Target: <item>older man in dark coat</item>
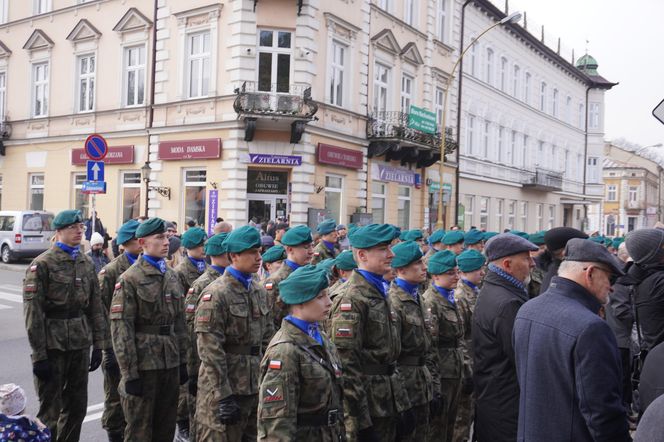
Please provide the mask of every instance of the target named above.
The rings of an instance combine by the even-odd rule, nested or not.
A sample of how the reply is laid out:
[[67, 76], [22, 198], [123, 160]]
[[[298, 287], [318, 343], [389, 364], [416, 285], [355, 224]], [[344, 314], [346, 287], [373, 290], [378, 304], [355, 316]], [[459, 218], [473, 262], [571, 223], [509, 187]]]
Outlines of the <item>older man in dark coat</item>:
[[622, 266], [604, 246], [585, 239], [572, 239], [567, 243], [565, 258], [559, 269], [559, 275], [552, 279], [549, 289], [542, 295], [525, 304], [518, 312], [514, 327], [514, 347], [520, 392], [518, 431], [518, 441], [577, 442], [610, 441], [616, 442], [630, 441], [626, 411], [622, 402], [621, 362], [616, 340], [610, 328], [599, 314], [601, 306], [607, 303], [611, 287], [618, 275], [623, 275]]
[[479, 442], [512, 442], [516, 439], [519, 395], [512, 343], [512, 330], [517, 311], [529, 299], [527, 289], [531, 272], [535, 264], [529, 253], [540, 248], [525, 239], [511, 233], [503, 233], [492, 238], [486, 243], [485, 252], [489, 263], [487, 275], [478, 298], [473, 318], [472, 337], [474, 353], [474, 379], [476, 398], [475, 432]]

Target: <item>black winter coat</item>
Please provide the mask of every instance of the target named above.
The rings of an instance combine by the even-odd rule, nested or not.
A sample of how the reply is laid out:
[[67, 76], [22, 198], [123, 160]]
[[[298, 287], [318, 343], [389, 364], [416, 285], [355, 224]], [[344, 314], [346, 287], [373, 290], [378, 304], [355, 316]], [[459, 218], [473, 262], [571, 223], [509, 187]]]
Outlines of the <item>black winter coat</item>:
[[664, 341], [664, 266], [650, 267], [643, 267], [636, 264], [630, 267], [628, 271], [628, 275], [639, 282], [634, 293], [634, 298], [633, 300], [636, 313], [636, 319], [641, 329], [642, 340], [641, 347], [647, 351]]

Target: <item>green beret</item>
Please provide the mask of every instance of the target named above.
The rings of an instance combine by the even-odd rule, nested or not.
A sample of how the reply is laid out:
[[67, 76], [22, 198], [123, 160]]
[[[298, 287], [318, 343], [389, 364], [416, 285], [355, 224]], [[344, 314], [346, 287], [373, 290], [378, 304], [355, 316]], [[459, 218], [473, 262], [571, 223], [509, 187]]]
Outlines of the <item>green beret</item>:
[[349, 226], [347, 236], [349, 237], [351, 233], [355, 232], [359, 227], [360, 226], [354, 225], [351, 227], [349, 223]]
[[224, 232], [212, 236], [206, 241], [204, 249], [205, 255], [210, 256], [218, 256], [227, 253], [226, 246], [224, 243], [229, 234], [228, 232]]
[[318, 224], [318, 225], [316, 230], [319, 234], [324, 235], [328, 234], [336, 230], [336, 221], [332, 219], [327, 219]]
[[618, 249], [621, 243], [622, 244], [624, 242], [625, 238], [623, 237], [615, 237], [614, 239], [613, 237], [612, 244], [613, 248]]
[[70, 225], [83, 222], [83, 219], [80, 210], [65, 210], [58, 213], [55, 217], [52, 222], [52, 226], [55, 230], [62, 229]]
[[278, 284], [279, 295], [285, 304], [290, 305], [303, 304], [315, 298], [323, 289], [327, 288], [329, 284], [328, 277], [328, 272], [324, 267], [310, 265], [300, 267]]
[[125, 244], [127, 242], [135, 238], [136, 229], [141, 225], [137, 220], [131, 219], [125, 223], [118, 229], [116, 239], [116, 243], [119, 245]]
[[261, 247], [261, 237], [259, 231], [255, 228], [249, 225], [246, 225], [232, 231], [231, 231], [224, 242], [227, 253], [240, 253], [250, 249]]
[[313, 242], [311, 230], [308, 226], [304, 225], [298, 225], [292, 228], [291, 228], [282, 236], [281, 243], [286, 246], [297, 246], [301, 244]]
[[376, 246], [380, 244], [389, 243], [396, 238], [398, 234], [396, 228], [389, 224], [369, 224], [369, 225], [361, 227], [356, 230], [349, 235], [350, 244], [353, 248], [366, 249]]
[[594, 236], [589, 238], [592, 242], [604, 245], [604, 238], [605, 237], [597, 235], [599, 236]]
[[353, 222], [349, 223], [348, 224], [347, 226], [348, 230], [349, 230], [353, 228], [357, 228], [358, 227], [356, 223], [351, 223]]
[[604, 237], [604, 244], [607, 248], [612, 246], [613, 242], [611, 238]]
[[428, 265], [428, 272], [433, 275], [441, 274], [453, 269], [457, 266], [456, 260], [456, 256], [451, 250], [447, 250], [437, 252], [429, 258]]
[[271, 247], [263, 253], [262, 258], [263, 262], [267, 263], [271, 263], [282, 260], [286, 259], [286, 252], [284, 247], [280, 245], [276, 245]]
[[349, 271], [358, 267], [354, 259], [352, 252], [349, 250], [345, 250], [338, 255], [335, 260], [335, 264], [336, 268], [340, 270]]
[[184, 248], [188, 249], [192, 249], [197, 247], [203, 244], [207, 238], [207, 234], [202, 228], [198, 227], [193, 227], [184, 232], [181, 238], [181, 244]]
[[391, 266], [394, 268], [399, 268], [404, 267], [422, 258], [423, 255], [419, 246], [419, 244], [413, 241], [406, 241], [395, 245], [392, 248], [394, 255]]
[[540, 231], [529, 235], [529, 241], [536, 245], [540, 246], [545, 244], [544, 237], [545, 231]]
[[143, 221], [137, 229], [135, 234], [136, 238], [143, 238], [148, 236], [157, 234], [164, 233], [166, 229], [164, 220], [158, 217], [154, 217]]
[[457, 264], [459, 268], [462, 272], [471, 272], [479, 269], [485, 264], [486, 260], [485, 256], [477, 250], [473, 249], [469, 249], [461, 253], [457, 258]]
[[508, 233], [511, 233], [520, 237], [524, 239], [529, 240], [529, 234], [525, 232], [516, 230], [512, 230]]
[[442, 242], [446, 245], [452, 245], [464, 241], [464, 233], [460, 230], [454, 230], [452, 231], [448, 231], [444, 236]]
[[333, 258], [328, 258], [319, 262], [316, 266], [317, 267], [321, 268], [326, 270], [328, 277], [331, 276], [332, 268], [335, 264], [337, 259]]
[[399, 233], [398, 237], [400, 241], [406, 241], [406, 238], [409, 232], [411, 232], [408, 230], [404, 230], [406, 231], [399, 231]]
[[410, 230], [406, 232], [405, 239], [405, 241], [416, 241], [423, 238], [423, 234], [421, 230], [419, 229], [413, 229], [415, 230]]
[[464, 236], [464, 240], [465, 244], [470, 245], [476, 244], [482, 241], [483, 239], [483, 232], [480, 231], [476, 229], [470, 229]]
[[484, 232], [483, 235], [483, 241], [487, 241], [491, 238], [499, 234], [498, 232]]
[[430, 244], [434, 244], [442, 241], [445, 234], [446, 233], [444, 229], [438, 229], [433, 232], [429, 237], [429, 242]]

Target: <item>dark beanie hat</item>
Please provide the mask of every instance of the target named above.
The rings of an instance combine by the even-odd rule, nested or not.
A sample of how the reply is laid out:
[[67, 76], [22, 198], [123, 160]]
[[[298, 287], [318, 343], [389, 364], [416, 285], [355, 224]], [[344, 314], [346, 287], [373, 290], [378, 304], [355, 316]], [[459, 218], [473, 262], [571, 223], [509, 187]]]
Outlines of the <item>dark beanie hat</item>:
[[588, 235], [577, 229], [570, 227], [558, 227], [547, 231], [543, 238], [548, 250], [552, 252], [557, 250], [564, 249], [569, 240], [575, 238], [588, 239]]
[[664, 230], [656, 228], [647, 228], [633, 231], [628, 233], [625, 240], [627, 250], [631, 258], [639, 265], [646, 265], [655, 264], [661, 262], [664, 257]]

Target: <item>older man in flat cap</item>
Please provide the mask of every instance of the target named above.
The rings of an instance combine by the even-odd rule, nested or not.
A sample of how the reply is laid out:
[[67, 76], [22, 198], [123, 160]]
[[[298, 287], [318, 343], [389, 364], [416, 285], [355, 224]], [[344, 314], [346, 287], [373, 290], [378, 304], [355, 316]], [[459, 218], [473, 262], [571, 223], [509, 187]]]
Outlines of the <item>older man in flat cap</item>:
[[539, 248], [527, 240], [511, 233], [503, 233], [493, 237], [485, 244], [485, 253], [489, 262], [488, 271], [478, 298], [474, 313], [472, 331], [474, 366], [474, 383], [476, 395], [476, 410], [475, 431], [479, 441], [510, 442], [516, 441], [518, 412], [518, 388], [512, 343], [512, 331], [517, 311], [528, 300], [527, 285], [534, 262], [530, 255], [530, 251], [535, 251]]
[[564, 259], [548, 290], [542, 295], [525, 304], [518, 312], [514, 326], [514, 341], [515, 359], [520, 390], [518, 432], [518, 440], [559, 442], [631, 441], [625, 408], [622, 402], [622, 378], [621, 363], [616, 340], [609, 326], [600, 316], [600, 308], [608, 302], [608, 297], [615, 279], [622, 274], [622, 265], [603, 245], [589, 240], [576, 238], [568, 241]]

